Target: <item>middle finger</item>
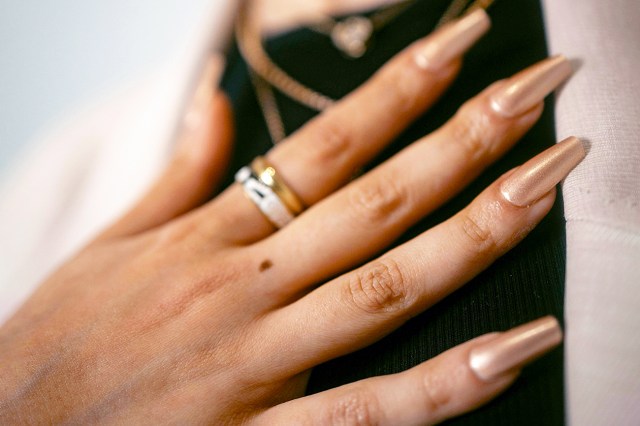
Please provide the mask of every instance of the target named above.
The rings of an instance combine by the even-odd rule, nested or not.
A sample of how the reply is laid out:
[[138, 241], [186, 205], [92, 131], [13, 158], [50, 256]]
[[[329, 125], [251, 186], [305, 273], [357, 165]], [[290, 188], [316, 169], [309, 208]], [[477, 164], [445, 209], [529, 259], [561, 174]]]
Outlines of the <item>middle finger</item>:
[[[282, 178], [307, 206], [313, 205], [345, 183], [360, 168], [366, 164], [423, 111], [435, 102], [452, 81], [460, 68], [459, 57], [487, 31], [490, 25], [489, 18], [482, 9], [442, 28], [423, 40], [419, 40], [386, 64], [371, 80], [274, 148], [267, 156]], [[205, 208], [200, 215], [202, 222], [207, 224], [208, 234], [226, 242], [239, 244], [253, 242], [270, 234], [274, 229], [257, 207], [247, 200], [240, 185], [233, 185]]]
[[263, 352], [275, 354], [269, 365], [279, 365], [285, 374], [296, 373], [373, 343], [457, 289], [474, 277], [522, 240], [551, 209], [556, 195], [555, 186], [584, 158], [585, 150], [579, 139], [571, 137], [549, 149], [502, 177], [478, 196], [470, 205], [448, 220], [356, 270], [338, 277], [291, 304], [275, 311], [264, 317], [262, 327], [285, 331], [267, 344], [282, 348], [283, 341], [296, 342], [295, 349], [286, 351], [286, 362], [283, 362], [282, 353], [276, 350]]
[[560, 55], [543, 61], [514, 76], [509, 80], [495, 84], [464, 105], [456, 115], [440, 129], [407, 148], [391, 159], [308, 211], [286, 228], [255, 246], [259, 253], [269, 253], [270, 264], [287, 266], [273, 269], [272, 274], [277, 272], [278, 280], [265, 283], [274, 291], [286, 297], [359, 263], [373, 255], [399, 237], [403, 232], [460, 190], [507, 150], [533, 125], [541, 114], [543, 98], [571, 74], [572, 69], [569, 61]]

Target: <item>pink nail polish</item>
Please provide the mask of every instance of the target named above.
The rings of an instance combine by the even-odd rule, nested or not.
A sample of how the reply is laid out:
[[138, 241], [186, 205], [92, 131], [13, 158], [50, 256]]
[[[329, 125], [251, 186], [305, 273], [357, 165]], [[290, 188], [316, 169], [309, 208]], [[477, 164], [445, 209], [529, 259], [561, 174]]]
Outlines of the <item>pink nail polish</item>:
[[522, 114], [534, 107], [553, 91], [572, 74], [573, 70], [570, 62], [563, 56], [558, 55], [544, 60], [530, 67], [510, 78], [501, 89], [491, 97], [491, 106], [496, 112], [506, 117], [514, 117]]
[[469, 361], [470, 367], [481, 380], [491, 381], [511, 371], [521, 368], [554, 348], [562, 341], [563, 335], [557, 320], [553, 317], [548, 316], [515, 328], [501, 334], [493, 340], [479, 345], [471, 351]]
[[521, 207], [530, 206], [554, 188], [559, 182], [563, 180], [574, 167], [582, 161], [586, 154], [583, 144], [577, 137], [569, 137], [538, 155], [521, 166], [502, 183], [500, 189], [505, 199], [514, 205]]
[[422, 47], [416, 57], [416, 61], [421, 68], [436, 71], [441, 69], [463, 54], [477, 42], [489, 29], [491, 25], [490, 18], [482, 8], [477, 10], [463, 17], [444, 26], [426, 38]]

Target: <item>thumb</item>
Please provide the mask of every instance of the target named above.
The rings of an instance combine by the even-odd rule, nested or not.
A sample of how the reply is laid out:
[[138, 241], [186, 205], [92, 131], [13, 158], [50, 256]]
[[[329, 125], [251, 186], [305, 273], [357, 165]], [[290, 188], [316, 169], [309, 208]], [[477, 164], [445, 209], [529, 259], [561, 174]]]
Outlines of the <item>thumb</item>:
[[221, 56], [216, 56], [208, 61], [193, 98], [188, 108], [179, 134], [177, 147], [169, 165], [147, 193], [132, 209], [100, 236], [98, 240], [121, 237], [136, 234], [159, 226], [195, 208], [207, 200], [215, 187], [223, 177], [230, 153], [233, 138], [232, 111], [228, 100], [224, 94], [216, 90], [216, 85], [222, 72], [224, 62]]

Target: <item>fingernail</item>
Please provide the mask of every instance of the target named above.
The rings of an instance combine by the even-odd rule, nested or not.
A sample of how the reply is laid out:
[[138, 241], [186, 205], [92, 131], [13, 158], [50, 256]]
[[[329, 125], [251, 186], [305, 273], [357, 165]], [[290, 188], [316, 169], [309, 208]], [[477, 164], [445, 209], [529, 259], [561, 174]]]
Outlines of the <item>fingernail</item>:
[[202, 120], [206, 118], [206, 113], [216, 93], [218, 84], [224, 68], [224, 59], [219, 55], [214, 55], [206, 63], [202, 74], [196, 88], [195, 94], [185, 116], [185, 127], [190, 128], [196, 128], [201, 124]]
[[496, 112], [506, 117], [514, 117], [522, 114], [534, 107], [571, 75], [573, 71], [570, 61], [563, 56], [559, 55], [542, 61], [513, 76], [506, 82], [504, 87], [491, 97], [491, 106]]
[[519, 207], [530, 206], [549, 192], [568, 175], [571, 170], [582, 161], [586, 154], [584, 146], [577, 137], [569, 137], [533, 158], [521, 166], [502, 183], [500, 189], [504, 198], [512, 204]]
[[509, 372], [520, 368], [540, 357], [558, 345], [562, 342], [563, 334], [557, 321], [554, 317], [548, 316], [504, 332], [489, 342], [483, 343], [471, 350], [469, 362], [471, 368], [480, 379], [486, 381], [491, 381]]
[[419, 66], [425, 69], [435, 71], [443, 68], [456, 58], [462, 55], [482, 37], [489, 29], [491, 25], [490, 19], [484, 9], [479, 9], [467, 15], [442, 27], [434, 33], [427, 37], [423, 46], [416, 57]]

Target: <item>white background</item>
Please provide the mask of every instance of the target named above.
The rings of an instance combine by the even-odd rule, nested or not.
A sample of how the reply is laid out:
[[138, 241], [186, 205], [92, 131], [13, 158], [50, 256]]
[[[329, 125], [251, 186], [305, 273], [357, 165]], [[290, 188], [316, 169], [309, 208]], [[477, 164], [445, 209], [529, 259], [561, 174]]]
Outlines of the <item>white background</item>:
[[92, 99], [144, 74], [173, 55], [188, 42], [193, 22], [197, 22], [216, 0], [61, 0], [52, 1], [32, 0], [0, 0], [0, 176], [21, 151], [56, 118]]

